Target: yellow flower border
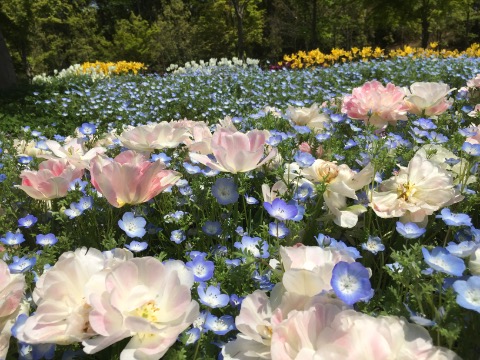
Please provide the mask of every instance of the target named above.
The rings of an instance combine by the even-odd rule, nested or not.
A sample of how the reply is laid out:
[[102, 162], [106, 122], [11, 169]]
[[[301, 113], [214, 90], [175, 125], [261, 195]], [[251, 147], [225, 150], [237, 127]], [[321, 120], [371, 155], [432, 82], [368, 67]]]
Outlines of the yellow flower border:
[[475, 43], [465, 50], [461, 52], [457, 50], [442, 50], [438, 49], [438, 43], [432, 42], [427, 49], [411, 47], [407, 45], [402, 48], [391, 50], [387, 53], [379, 47], [363, 47], [362, 49], [354, 47], [347, 51], [347, 50], [336, 48], [332, 49], [330, 54], [324, 54], [318, 49], [313, 50], [308, 52], [302, 51], [289, 55], [284, 55], [283, 60], [277, 64], [282, 65], [288, 62], [291, 68], [299, 69], [319, 66], [328, 67], [337, 63], [343, 63], [355, 61], [368, 61], [372, 59], [383, 59], [410, 56], [414, 58], [427, 57], [438, 57], [442, 58], [467, 56], [468, 57], [480, 57], [480, 44]]
[[93, 63], [91, 62], [86, 62], [80, 65], [78, 72], [78, 74], [94, 74], [106, 76], [115, 75], [119, 75], [132, 73], [136, 75], [140, 70], [146, 70], [147, 68], [144, 63], [136, 62], [119, 61], [117, 62], [103, 62], [97, 61]]

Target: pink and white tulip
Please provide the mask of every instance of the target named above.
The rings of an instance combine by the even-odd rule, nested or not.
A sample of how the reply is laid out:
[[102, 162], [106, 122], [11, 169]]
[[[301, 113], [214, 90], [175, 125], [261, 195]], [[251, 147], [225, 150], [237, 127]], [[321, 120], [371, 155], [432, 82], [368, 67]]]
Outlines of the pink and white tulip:
[[138, 126], [132, 129], [123, 132], [119, 137], [122, 144], [128, 149], [143, 152], [152, 152], [153, 150], [167, 148], [175, 148], [189, 137], [188, 129], [181, 127], [177, 127], [173, 124], [168, 122], [162, 122], [154, 124]]
[[400, 169], [396, 175], [385, 181], [381, 185], [378, 191], [373, 191], [372, 196], [372, 201], [370, 205], [378, 216], [382, 218], [388, 218], [399, 217], [401, 222], [414, 222], [423, 224], [428, 220], [428, 216], [441, 208], [462, 200], [463, 198], [454, 188], [453, 180], [451, 174], [444, 169], [417, 153], [410, 161], [407, 168], [400, 166]]
[[446, 98], [455, 89], [451, 89], [447, 84], [431, 82], [416, 82], [411, 85], [410, 88], [404, 88], [406, 96], [405, 101], [408, 107], [407, 111], [415, 115], [431, 117], [437, 116], [445, 112], [453, 103], [453, 98]]
[[136, 153], [132, 151], [125, 151], [113, 159], [100, 156], [93, 158], [90, 165], [91, 181], [93, 185], [107, 200], [112, 205], [119, 208], [127, 204], [141, 204], [151, 199], [168, 187], [173, 185], [181, 177], [180, 173], [169, 170], [165, 170], [165, 165], [160, 161], [150, 162], [144, 155]]
[[193, 273], [186, 277], [184, 272], [179, 273], [177, 264], [170, 262], [163, 264], [157, 259], [149, 257], [131, 259], [121, 263], [110, 271], [105, 277], [103, 291], [90, 294], [88, 301], [92, 309], [89, 316], [89, 323], [98, 336], [83, 341], [84, 351], [89, 354], [95, 353], [125, 338], [132, 337], [120, 355], [120, 359], [160, 359], [177, 339], [179, 334], [192, 324], [199, 314], [199, 304], [191, 299], [191, 288], [193, 284]]
[[389, 124], [393, 125], [399, 120], [407, 120], [406, 113], [408, 107], [404, 102], [405, 92], [400, 88], [389, 82], [385, 87], [379, 82], [375, 80], [366, 83], [360, 87], [354, 88], [352, 94], [344, 97], [342, 107], [342, 113], [346, 113], [350, 118], [361, 120], [378, 128], [382, 128]]
[[26, 284], [25, 279], [23, 274], [11, 274], [7, 264], [2, 260], [0, 258], [0, 359], [5, 359], [9, 348], [11, 333], [11, 328], [19, 312], [22, 298], [23, 298]]
[[207, 155], [190, 153], [190, 158], [218, 171], [234, 173], [245, 172], [255, 169], [275, 157], [277, 153], [276, 148], [272, 149], [266, 157], [264, 156], [267, 134], [265, 131], [255, 130], [245, 133], [226, 128], [219, 128], [213, 135], [211, 142], [211, 147], [215, 160], [210, 159]]
[[39, 166], [39, 170], [35, 171], [25, 170], [21, 172], [22, 183], [17, 187], [23, 190], [31, 197], [38, 200], [49, 200], [66, 196], [69, 188], [69, 184], [74, 180], [83, 176], [83, 169], [79, 169], [69, 163], [67, 159], [52, 159], [42, 162]]
[[310, 107], [296, 107], [288, 106], [287, 111], [287, 115], [290, 119], [295, 125], [304, 126], [308, 127], [314, 131], [319, 132], [323, 131], [326, 123], [330, 122], [329, 117], [325, 114], [319, 112], [318, 104], [314, 104]]
[[47, 140], [46, 143], [52, 154], [47, 154], [39, 155], [39, 157], [50, 159], [55, 159], [59, 158], [69, 160], [67, 161], [78, 169], [85, 169], [89, 167], [89, 163], [92, 158], [98, 154], [105, 153], [106, 149], [102, 147], [96, 147], [89, 150], [86, 149], [85, 144], [86, 140], [78, 138], [74, 138], [64, 145], [63, 146], [56, 141], [51, 140]]

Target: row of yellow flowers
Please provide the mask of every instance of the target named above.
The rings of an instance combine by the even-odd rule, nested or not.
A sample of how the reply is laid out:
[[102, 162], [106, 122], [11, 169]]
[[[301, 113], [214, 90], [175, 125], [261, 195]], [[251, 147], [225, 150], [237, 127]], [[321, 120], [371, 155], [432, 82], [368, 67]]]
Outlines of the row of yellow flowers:
[[132, 73], [136, 75], [140, 70], [146, 70], [147, 67], [143, 63], [137, 62], [117, 61], [119, 62], [103, 62], [98, 61], [94, 62], [86, 62], [82, 64], [78, 70], [80, 74], [90, 74], [94, 73], [103, 75], [103, 76], [127, 74]]
[[283, 62], [278, 63], [281, 65], [288, 62], [292, 68], [304, 68], [320, 66], [327, 67], [337, 63], [342, 63], [354, 61], [367, 61], [372, 59], [401, 57], [412, 56], [413, 58], [426, 57], [442, 57], [440, 58], [465, 56], [470, 57], [480, 57], [480, 44], [474, 43], [465, 51], [438, 49], [438, 43], [433, 42], [427, 49], [406, 46], [387, 52], [379, 47], [363, 47], [362, 49], [354, 47], [349, 50], [340, 49], [336, 48], [332, 49], [330, 54], [324, 54], [318, 49], [307, 52], [303, 51], [289, 55], [284, 55]]

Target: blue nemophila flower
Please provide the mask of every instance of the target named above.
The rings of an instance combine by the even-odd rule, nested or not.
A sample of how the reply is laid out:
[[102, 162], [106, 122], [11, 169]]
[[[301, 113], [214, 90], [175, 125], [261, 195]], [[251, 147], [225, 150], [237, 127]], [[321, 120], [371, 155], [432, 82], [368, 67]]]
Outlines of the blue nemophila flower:
[[219, 285], [215, 286], [208, 286], [204, 283], [200, 283], [197, 290], [199, 297], [199, 301], [203, 304], [211, 308], [221, 308], [227, 306], [230, 298], [227, 294], [222, 294], [220, 291]]
[[36, 224], [36, 223], [38, 220], [36, 217], [30, 214], [28, 214], [28, 215], [18, 220], [18, 225], [21, 227], [29, 228]]
[[446, 249], [440, 247], [436, 247], [430, 252], [426, 248], [422, 248], [422, 252], [424, 257], [425, 262], [433, 269], [450, 275], [457, 276], [461, 276], [466, 268], [463, 260], [449, 253]]
[[187, 173], [192, 175], [197, 174], [202, 172], [200, 171], [202, 171], [200, 167], [195, 165], [190, 164], [190, 163], [185, 162], [184, 161], [183, 166]]
[[277, 198], [272, 201], [272, 203], [264, 202], [264, 207], [269, 214], [269, 215], [278, 220], [283, 221], [287, 220], [291, 220], [297, 215], [298, 211], [297, 207], [294, 205], [290, 205], [286, 203], [283, 199]]
[[206, 221], [204, 225], [202, 227], [203, 232], [207, 235], [212, 236], [217, 236], [221, 234], [222, 232], [222, 230], [221, 225], [219, 221]]
[[235, 329], [235, 321], [233, 316], [229, 315], [224, 315], [219, 318], [212, 314], [208, 314], [206, 318], [205, 325], [205, 329], [209, 330], [218, 335], [224, 335], [230, 331]]
[[238, 201], [239, 195], [238, 190], [237, 192], [237, 187], [233, 179], [229, 178], [221, 178], [216, 180], [216, 181], [212, 187], [212, 192], [213, 196], [217, 199], [218, 203], [222, 205], [226, 205], [234, 203]]
[[171, 157], [164, 153], [160, 153], [158, 154], [152, 154], [151, 157], [151, 161], [155, 161], [159, 160], [165, 164], [167, 166], [171, 163], [169, 162], [173, 159]]
[[315, 136], [315, 138], [320, 142], [322, 142], [328, 140], [331, 136], [331, 134], [329, 133], [321, 133]]
[[239, 259], [225, 259], [225, 263], [227, 267], [236, 267], [240, 265], [241, 264], [241, 260]]
[[83, 196], [79, 201], [77, 207], [83, 211], [91, 209], [93, 205], [93, 198], [90, 196]]
[[480, 156], [480, 144], [473, 144], [468, 142], [464, 142], [461, 149], [466, 153], [472, 156]]
[[83, 181], [79, 178], [74, 180], [69, 184], [69, 190], [73, 191], [78, 190], [82, 192], [84, 192], [85, 188], [88, 184], [88, 182], [87, 181]]
[[312, 131], [311, 130], [308, 126], [294, 125], [293, 127], [295, 131], [299, 134], [308, 134]]
[[257, 258], [268, 258], [269, 256], [268, 247], [268, 243], [264, 241], [259, 237], [252, 237], [245, 235], [242, 238], [241, 242], [235, 242], [234, 247], [244, 252], [249, 252], [253, 256]]
[[244, 297], [240, 297], [236, 294], [231, 294], [230, 297], [230, 305], [233, 307], [240, 307], [243, 301]]
[[69, 219], [72, 219], [81, 215], [82, 215], [83, 211], [80, 207], [78, 203], [74, 202], [70, 204], [70, 209], [65, 209], [63, 213], [69, 217]]
[[36, 235], [36, 244], [43, 246], [51, 246], [55, 245], [58, 241], [58, 240], [54, 234], [50, 233], [48, 234], [44, 234], [46, 235], [40, 234]]
[[37, 148], [41, 150], [49, 150], [49, 149], [48, 145], [47, 145], [45, 140], [41, 140], [37, 142], [36, 141], [35, 148]]
[[426, 229], [424, 228], [419, 227], [416, 223], [409, 222], [409, 223], [404, 224], [400, 222], [396, 222], [396, 229], [399, 234], [408, 239], [412, 239], [417, 238], [423, 235], [426, 231]]
[[434, 144], [440, 144], [444, 143], [448, 141], [448, 137], [440, 133], [434, 132], [436, 131], [431, 131], [428, 135], [427, 137], [430, 142]]
[[344, 148], [345, 150], [349, 149], [358, 145], [353, 139], [350, 139], [345, 143]]
[[96, 126], [94, 124], [90, 123], [83, 123], [79, 129], [80, 133], [81, 133], [84, 135], [91, 135], [95, 134], [96, 130]]
[[410, 320], [418, 325], [425, 326], [432, 326], [436, 325], [436, 322], [432, 320], [428, 319], [423, 315], [415, 312], [411, 310], [409, 306], [405, 303], [404, 304], [404, 305], [409, 313], [410, 315]]
[[246, 194], [245, 195], [245, 199], [247, 204], [252, 205], [258, 204], [259, 202], [256, 198], [249, 196]]
[[302, 167], [310, 167], [316, 160], [310, 153], [299, 151], [294, 155], [294, 159], [299, 166]]
[[[19, 342], [19, 360], [28, 360], [53, 359], [55, 352], [55, 344], [35, 344], [35, 345]], [[11, 329], [11, 335], [18, 339], [19, 333], [23, 327], [29, 316], [25, 314], [20, 314], [17, 318], [14, 325]]]
[[376, 255], [379, 252], [385, 250], [385, 246], [382, 243], [380, 238], [379, 237], [375, 237], [369, 236], [367, 242], [362, 244], [362, 248]]
[[145, 226], [147, 221], [142, 217], [135, 217], [134, 212], [126, 212], [123, 216], [118, 222], [119, 227], [124, 231], [128, 237], [133, 238], [137, 238], [135, 237], [142, 238], [146, 233]]
[[21, 164], [28, 164], [34, 159], [30, 156], [21, 156], [18, 158], [18, 162]]
[[212, 177], [217, 175], [221, 172], [220, 171], [212, 169], [210, 167], [206, 167], [201, 171], [204, 176], [208, 177]]
[[17, 231], [18, 232], [13, 233], [9, 231], [9, 232], [6, 233], [5, 237], [0, 238], [0, 242], [1, 242], [7, 245], [18, 245], [24, 242], [25, 240], [23, 234]]
[[285, 238], [290, 232], [286, 225], [284, 223], [280, 222], [271, 222], [269, 225], [269, 229], [268, 233], [272, 236], [281, 239]]
[[204, 282], [210, 280], [213, 276], [215, 266], [212, 261], [205, 260], [205, 254], [195, 256], [193, 259], [185, 264], [185, 265], [192, 270], [194, 276], [194, 280], [198, 282]]
[[336, 240], [337, 239], [331, 238], [330, 237], [330, 242], [329, 247], [332, 248], [336, 249], [347, 254], [353, 258], [354, 259], [362, 258], [359, 251], [354, 247], [348, 246], [345, 242]]
[[423, 129], [425, 130], [429, 130], [436, 129], [437, 127], [434, 122], [430, 119], [425, 118], [421, 118], [413, 122], [413, 124], [419, 126]]
[[458, 305], [464, 308], [468, 309], [473, 310], [480, 313], [480, 276], [470, 276], [466, 281], [462, 280], [458, 280], [453, 283], [453, 287], [457, 295], [456, 301]]
[[441, 212], [441, 215], [437, 215], [436, 218], [441, 218], [445, 223], [446, 224], [450, 226], [472, 226], [471, 219], [469, 215], [461, 213], [451, 213], [450, 209], [448, 208], [443, 208]]
[[453, 255], [461, 258], [465, 258], [469, 256], [474, 253], [478, 246], [479, 245], [475, 242], [471, 241], [462, 241], [462, 242], [458, 244], [453, 242], [449, 242], [447, 247], [445, 248]]
[[34, 130], [32, 132], [31, 130], [31, 135], [35, 137], [37, 137], [41, 136], [42, 133], [40, 131]]
[[7, 178], [6, 174], [0, 174], [0, 183], [5, 181]]
[[313, 186], [309, 183], [305, 183], [300, 186], [297, 189], [294, 194], [294, 195], [293, 199], [299, 201], [305, 201], [311, 197], [313, 193]]
[[173, 242], [176, 242], [174, 243], [179, 244], [186, 240], [186, 236], [184, 231], [179, 229], [171, 232], [170, 240]]
[[185, 345], [189, 345], [193, 344], [199, 340], [201, 334], [201, 330], [198, 328], [195, 327], [185, 332], [185, 340], [181, 340], [184, 341]]
[[131, 241], [130, 244], [125, 244], [124, 246], [131, 251], [135, 253], [143, 251], [147, 249], [148, 247], [148, 243], [146, 242]]
[[332, 273], [331, 285], [337, 297], [339, 298], [348, 305], [352, 305], [359, 301], [368, 301], [373, 295], [373, 291], [370, 283], [368, 270], [361, 264], [356, 262], [352, 263], [341, 261], [334, 266]]
[[446, 158], [445, 161], [445, 163], [451, 166], [453, 166], [461, 162], [461, 159], [459, 158]]
[[14, 274], [24, 273], [32, 269], [35, 264], [36, 264], [37, 258], [35, 257], [29, 258], [26, 256], [20, 258], [17, 256], [13, 256], [13, 262], [7, 266], [9, 267], [11, 273]]

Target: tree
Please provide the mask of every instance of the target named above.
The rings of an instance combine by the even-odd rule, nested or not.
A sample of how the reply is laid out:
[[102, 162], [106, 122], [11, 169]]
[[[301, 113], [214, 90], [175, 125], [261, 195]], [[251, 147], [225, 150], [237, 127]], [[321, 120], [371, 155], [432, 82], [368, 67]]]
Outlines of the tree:
[[16, 77], [14, 67], [1, 30], [0, 31], [0, 90], [4, 90], [13, 87], [16, 83]]

